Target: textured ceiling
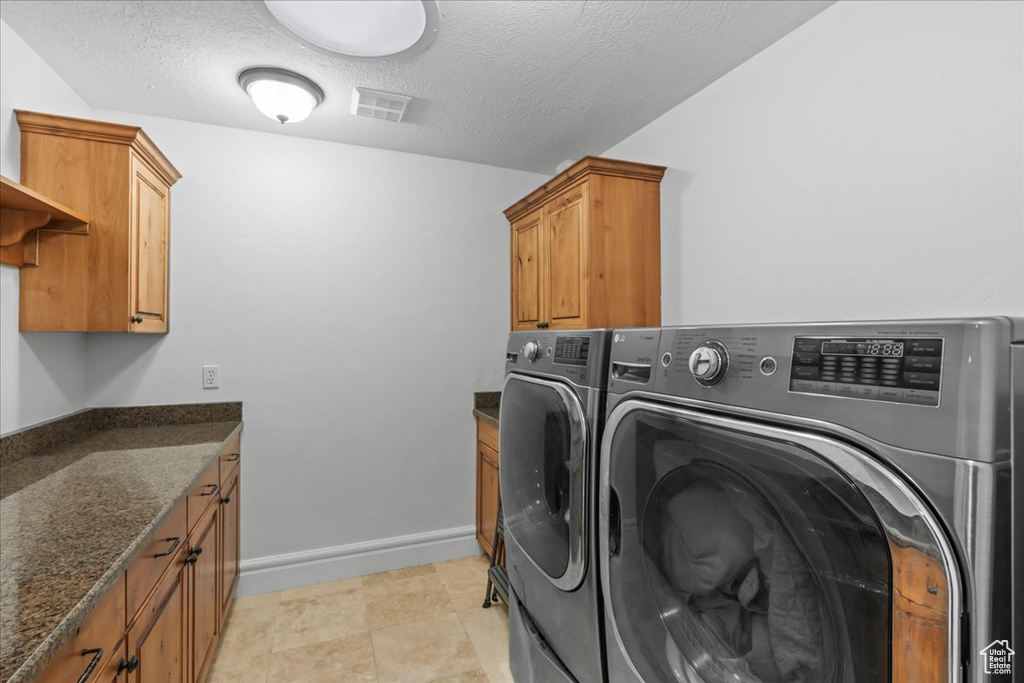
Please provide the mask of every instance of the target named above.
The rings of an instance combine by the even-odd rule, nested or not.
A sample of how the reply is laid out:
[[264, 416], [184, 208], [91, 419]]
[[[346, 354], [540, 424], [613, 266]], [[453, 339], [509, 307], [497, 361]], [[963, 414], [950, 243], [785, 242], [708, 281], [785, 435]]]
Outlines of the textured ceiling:
[[[347, 61], [310, 50], [276, 30], [253, 4], [244, 0], [211, 2], [173, 1], [122, 2], [6, 0], [0, 3], [0, 17], [30, 44], [91, 106], [452, 158], [552, 174], [560, 161], [603, 151], [690, 96], [829, 6], [832, 0], [562, 1], [442, 1], [439, 34], [431, 48], [407, 60], [372, 63]], [[326, 93], [326, 100], [306, 121], [283, 127], [260, 114], [235, 82], [239, 71], [260, 64], [292, 69], [316, 81]], [[406, 122], [398, 124], [354, 117], [349, 112], [352, 89], [356, 85], [413, 96]]]

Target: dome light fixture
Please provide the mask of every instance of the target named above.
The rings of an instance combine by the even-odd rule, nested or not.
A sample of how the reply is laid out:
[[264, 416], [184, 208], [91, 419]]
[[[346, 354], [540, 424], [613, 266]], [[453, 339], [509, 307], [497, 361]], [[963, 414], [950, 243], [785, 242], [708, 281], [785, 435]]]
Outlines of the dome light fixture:
[[278, 68], [264, 67], [257, 67], [244, 70], [238, 76], [239, 85], [251, 97], [258, 110], [268, 117], [283, 123], [294, 123], [304, 120], [324, 100], [324, 94], [320, 87], [309, 79], [299, 74]]
[[439, 14], [436, 0], [264, 0], [256, 0], [256, 5], [275, 25], [286, 33], [301, 40], [305, 46], [330, 55], [341, 55], [354, 60], [376, 61], [391, 57], [407, 57], [421, 52], [432, 43], [438, 30]]

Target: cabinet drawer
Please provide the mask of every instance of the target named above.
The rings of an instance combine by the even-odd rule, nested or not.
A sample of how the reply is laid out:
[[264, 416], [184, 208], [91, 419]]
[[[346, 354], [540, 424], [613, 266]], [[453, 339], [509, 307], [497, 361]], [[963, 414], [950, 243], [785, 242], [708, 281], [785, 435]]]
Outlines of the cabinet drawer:
[[219, 478], [219, 458], [203, 474], [199, 481], [189, 494], [187, 500], [187, 524], [189, 534], [193, 530], [211, 504], [219, 500], [218, 493], [220, 489]]
[[488, 420], [478, 418], [478, 440], [488, 446], [497, 453], [499, 450], [499, 430], [497, 426]]
[[235, 435], [225, 446], [219, 457], [219, 481], [222, 488], [226, 486], [232, 475], [239, 468], [241, 454], [240, 449], [240, 435]]
[[171, 563], [178, 548], [186, 543], [187, 530], [186, 513], [186, 502], [181, 502], [171, 513], [150, 543], [127, 570], [127, 613], [129, 621], [133, 620], [136, 614], [155, 587], [166, 569]]
[[122, 644], [126, 614], [125, 603], [125, 579], [123, 574], [85, 619], [70, 642], [61, 649], [36, 681], [40, 683], [66, 683], [70, 681], [79, 681], [94, 660], [96, 665], [86, 681], [98, 681], [101, 666], [105, 668], [111, 656]]

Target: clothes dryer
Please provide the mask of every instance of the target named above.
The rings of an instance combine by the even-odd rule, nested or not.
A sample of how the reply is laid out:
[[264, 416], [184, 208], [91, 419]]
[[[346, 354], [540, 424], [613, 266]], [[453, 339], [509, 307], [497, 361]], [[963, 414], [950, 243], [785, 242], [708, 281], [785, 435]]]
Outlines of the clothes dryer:
[[600, 456], [600, 553], [608, 679], [617, 683], [742, 683], [796, 681], [811, 683], [934, 683], [1011, 681], [1011, 648], [1022, 648], [1024, 484], [1024, 320], [1003, 318], [614, 330], [611, 346], [607, 420]]
[[508, 340], [506, 373], [500, 409], [500, 489], [506, 528], [506, 564], [510, 582], [510, 667], [516, 683], [593, 683], [603, 681], [596, 554], [596, 456], [602, 419], [609, 330], [578, 330], [511, 333]]

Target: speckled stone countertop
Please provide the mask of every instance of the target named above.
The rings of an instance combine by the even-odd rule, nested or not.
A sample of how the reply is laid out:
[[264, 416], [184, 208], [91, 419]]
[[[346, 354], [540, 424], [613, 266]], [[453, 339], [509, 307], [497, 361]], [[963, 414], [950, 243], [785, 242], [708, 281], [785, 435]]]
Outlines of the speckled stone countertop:
[[230, 421], [101, 429], [0, 466], [0, 681], [19, 683], [34, 678], [68, 639], [108, 589], [145, 546], [173, 508], [179, 503], [218, 455], [225, 442], [243, 427], [238, 419]]
[[474, 408], [473, 412], [474, 416], [480, 417], [488, 420], [497, 425], [499, 424], [499, 412], [501, 392], [474, 392]]

